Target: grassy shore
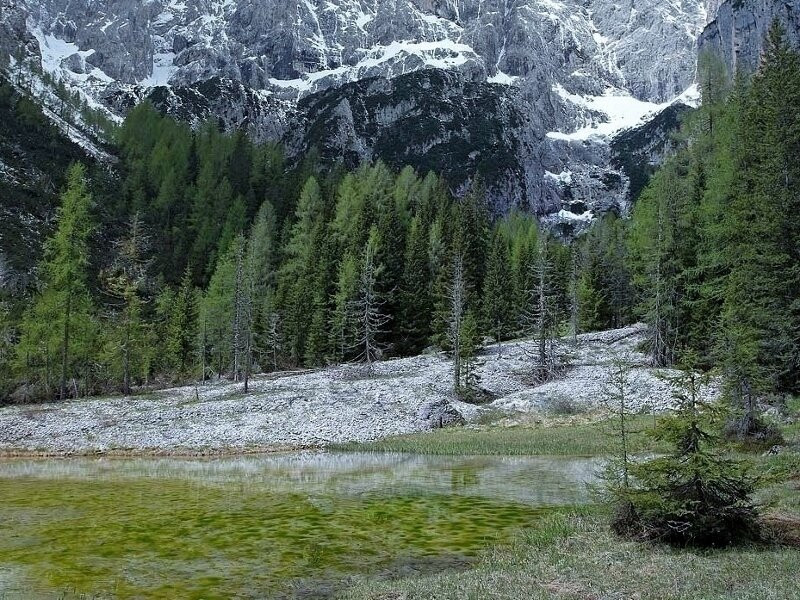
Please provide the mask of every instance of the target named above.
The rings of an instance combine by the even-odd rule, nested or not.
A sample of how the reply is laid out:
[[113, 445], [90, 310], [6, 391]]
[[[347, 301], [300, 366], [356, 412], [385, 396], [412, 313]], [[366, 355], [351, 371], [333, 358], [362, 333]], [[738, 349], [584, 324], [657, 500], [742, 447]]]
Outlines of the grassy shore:
[[762, 545], [715, 551], [698, 551], [674, 549], [659, 545], [622, 541], [608, 531], [605, 517], [599, 510], [579, 513], [554, 514], [544, 518], [532, 528], [521, 533], [510, 547], [495, 549], [485, 554], [478, 564], [466, 570], [386, 581], [362, 579], [341, 596], [349, 600], [355, 600], [532, 599], [737, 600], [799, 600], [800, 550], [782, 545]]
[[[515, 455], [579, 456], [590, 457], [606, 455], [613, 452], [617, 443], [610, 420], [594, 415], [581, 415], [577, 417], [543, 419], [539, 422], [509, 426], [488, 425], [446, 429], [385, 438], [374, 442], [345, 444], [334, 447], [334, 450], [374, 452], [401, 452], [438, 455]], [[639, 416], [634, 418], [632, 427], [635, 431], [630, 440], [630, 448], [632, 453], [655, 452], [664, 449], [646, 433], [654, 427], [655, 421], [653, 416]]]
[[[518, 534], [511, 545], [487, 551], [475, 564], [466, 569], [383, 581], [363, 576], [341, 596], [348, 600], [538, 599], [737, 600], [800, 600], [800, 451], [800, 424], [794, 423], [782, 428], [789, 449], [774, 456], [759, 453], [741, 454], [763, 477], [764, 486], [756, 499], [762, 505], [766, 542], [717, 551], [697, 551], [622, 540], [609, 531], [606, 510], [598, 506], [552, 513]], [[484, 426], [479, 428], [445, 430], [386, 439], [373, 443], [347, 446], [349, 450], [412, 452], [446, 455], [464, 454], [563, 455], [599, 456], [613, 452], [615, 443], [607, 420], [584, 416], [513, 427]], [[632, 446], [635, 452], [656, 452], [662, 449], [645, 433], [653, 426], [653, 417], [637, 417]], [[800, 401], [790, 405], [795, 414], [800, 413]]]

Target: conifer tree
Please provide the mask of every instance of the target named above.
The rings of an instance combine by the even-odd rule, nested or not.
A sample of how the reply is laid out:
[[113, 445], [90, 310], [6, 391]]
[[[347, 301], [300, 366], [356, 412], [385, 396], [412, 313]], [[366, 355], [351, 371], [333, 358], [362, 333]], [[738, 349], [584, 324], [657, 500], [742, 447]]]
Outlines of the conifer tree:
[[378, 282], [383, 270], [381, 265], [376, 263], [380, 242], [377, 228], [373, 226], [363, 252], [358, 299], [353, 303], [353, 309], [357, 317], [358, 326], [356, 339], [357, 359], [365, 365], [367, 375], [373, 374], [374, 363], [379, 360], [384, 348], [379, 342], [379, 337], [383, 331], [383, 327], [389, 322], [391, 316], [383, 312], [385, 303], [378, 292]]
[[238, 352], [238, 338], [236, 330], [236, 300], [238, 296], [237, 287], [237, 265], [240, 253], [240, 238], [236, 238], [229, 249], [220, 257], [208, 287], [200, 302], [199, 313], [199, 320], [202, 325], [201, 332], [208, 348], [211, 366], [219, 378], [228, 371], [235, 377], [235, 372], [230, 372], [239, 366], [234, 355]]
[[754, 77], [744, 107], [736, 165], [736, 192], [725, 215], [723, 256], [728, 269], [721, 313], [721, 334], [718, 352], [725, 371], [726, 391], [739, 415], [734, 429], [739, 437], [755, 435], [762, 428], [758, 414], [758, 398], [772, 391], [793, 391], [797, 389], [800, 346], [798, 302], [800, 285], [797, 212], [800, 207], [799, 195], [800, 169], [796, 159], [800, 150], [800, 118], [793, 106], [800, 101], [800, 57], [787, 46], [781, 26], [775, 24], [768, 35], [762, 66]]
[[543, 383], [556, 377], [561, 367], [560, 359], [557, 355], [556, 341], [558, 334], [559, 317], [554, 278], [554, 265], [550, 250], [550, 242], [546, 236], [541, 235], [538, 242], [536, 260], [531, 266], [531, 286], [528, 291], [528, 304], [523, 315], [526, 333], [532, 337], [535, 343], [535, 347], [533, 359], [532, 380], [538, 383]]
[[192, 271], [187, 267], [183, 274], [180, 285], [174, 294], [168, 308], [166, 333], [167, 335], [166, 352], [168, 363], [173, 372], [182, 376], [187, 374], [192, 367], [193, 359], [194, 340], [198, 332], [197, 323], [197, 294], [192, 283]]
[[132, 379], [145, 380], [150, 372], [152, 359], [151, 350], [153, 345], [149, 326], [144, 322], [143, 307], [149, 283], [148, 269], [151, 262], [147, 255], [150, 242], [138, 214], [134, 214], [130, 222], [126, 236], [115, 243], [115, 259], [113, 265], [105, 274], [105, 288], [118, 305], [114, 307], [108, 335], [109, 351], [109, 361], [117, 375], [121, 380], [123, 394], [128, 395], [131, 391]]
[[431, 271], [429, 266], [428, 235], [419, 217], [415, 216], [410, 225], [405, 256], [405, 264], [399, 291], [400, 307], [399, 328], [401, 339], [399, 351], [405, 354], [419, 353], [425, 346], [430, 336], [430, 319], [433, 306], [431, 295]]
[[[630, 446], [630, 439], [634, 431], [632, 427], [633, 414], [631, 404], [632, 385], [631, 376], [631, 365], [620, 358], [615, 358], [612, 363], [607, 380], [604, 385], [602, 403], [611, 415], [612, 430], [617, 442], [617, 450], [614, 457], [609, 462], [603, 473], [604, 484], [614, 490], [621, 490], [624, 494], [630, 487], [630, 473], [632, 462]], [[624, 503], [616, 509], [623, 512], [630, 509], [629, 505]], [[622, 518], [624, 514], [619, 514], [617, 518]]]
[[[484, 322], [498, 344], [509, 334], [513, 320], [513, 286], [511, 270], [511, 259], [507, 240], [500, 229], [496, 229], [493, 236], [492, 245], [485, 279], [482, 305], [484, 317]], [[498, 353], [502, 353], [502, 345]]]
[[[44, 258], [39, 268], [43, 288], [23, 317], [20, 339], [17, 350], [17, 362], [21, 372], [30, 373], [34, 364], [44, 368], [45, 373], [40, 373], [39, 382], [48, 385], [50, 368], [58, 364], [58, 397], [65, 400], [70, 392], [70, 380], [74, 380], [82, 374], [85, 381], [88, 376], [87, 370], [94, 353], [96, 332], [94, 308], [87, 284], [89, 260], [89, 239], [95, 227], [91, 212], [92, 199], [87, 188], [85, 167], [77, 163], [68, 171], [66, 189], [62, 195], [56, 231], [46, 242]], [[77, 384], [72, 387], [73, 393], [77, 394]]]
[[306, 183], [300, 196], [293, 225], [290, 230], [288, 240], [284, 249], [284, 259], [279, 273], [278, 300], [280, 305], [286, 308], [286, 316], [284, 320], [284, 329], [289, 352], [293, 361], [300, 363], [305, 355], [308, 327], [308, 315], [312, 313], [315, 292], [314, 287], [318, 265], [314, 264], [323, 240], [325, 226], [324, 221], [324, 208], [319, 185], [316, 179], [311, 176]]
[[453, 389], [456, 394], [460, 393], [462, 386], [462, 360], [464, 356], [462, 347], [464, 319], [466, 308], [467, 291], [464, 268], [464, 261], [461, 253], [456, 253], [453, 261], [451, 279], [447, 291], [447, 297], [449, 302], [448, 330], [447, 335], [453, 357]]
[[347, 360], [349, 352], [354, 348], [354, 341], [357, 329], [357, 315], [355, 309], [355, 303], [359, 289], [359, 283], [360, 272], [358, 260], [348, 252], [342, 260], [339, 266], [335, 292], [333, 300], [333, 309], [331, 319], [331, 345], [335, 350], [335, 356], [339, 361]]
[[478, 401], [480, 378], [477, 372], [478, 362], [478, 354], [481, 348], [481, 338], [477, 319], [473, 310], [468, 310], [463, 320], [460, 333], [460, 342], [459, 346], [460, 356], [459, 364], [461, 369], [461, 385], [460, 389], [462, 397], [469, 401]]
[[727, 457], [720, 445], [717, 432], [719, 424], [718, 407], [704, 399], [705, 378], [688, 365], [672, 380], [676, 411], [663, 417], [656, 431], [657, 438], [670, 444], [672, 450], [667, 454], [629, 465], [630, 479], [628, 487], [615, 488], [612, 492], [629, 507], [617, 513], [613, 526], [618, 533], [680, 545], [707, 546], [726, 546], [732, 543], [752, 539], [757, 535], [757, 511], [750, 498], [756, 484], [742, 464]]

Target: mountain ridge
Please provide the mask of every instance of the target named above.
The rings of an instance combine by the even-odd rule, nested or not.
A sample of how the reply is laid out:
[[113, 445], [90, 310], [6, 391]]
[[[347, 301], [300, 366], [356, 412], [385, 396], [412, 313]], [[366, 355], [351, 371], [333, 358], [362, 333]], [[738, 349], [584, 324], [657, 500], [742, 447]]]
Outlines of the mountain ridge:
[[[382, 77], [406, 94], [389, 100], [380, 92], [364, 102], [382, 105], [383, 114], [418, 112], [430, 105], [444, 106], [454, 90], [475, 89], [500, 111], [465, 117], [485, 123], [518, 123], [492, 142], [513, 148], [512, 168], [487, 181], [492, 204], [501, 213], [516, 205], [556, 221], [570, 213], [576, 195], [588, 210], [571, 220], [580, 225], [611, 207], [623, 208], [629, 197], [626, 176], [610, 165], [608, 140], [622, 126], [631, 126], [683, 94], [694, 82], [695, 41], [707, 19], [704, 3], [697, 0], [614, 2], [607, 0], [442, 0], [352, 0], [257, 3], [247, 0], [154, 1], [132, 7], [123, 1], [70, 3], [63, 0], [5, 0], [0, 22], [14, 22], [31, 60], [81, 92], [89, 102], [119, 119], [129, 107], [147, 97], [164, 112], [195, 124], [212, 116], [229, 129], [244, 126], [256, 140], [283, 141], [292, 155], [299, 155], [319, 138], [317, 118], [334, 99], [343, 108], [333, 133], [320, 143], [335, 155], [344, 150], [353, 162], [383, 157], [370, 141], [392, 133], [380, 120], [368, 124], [385, 130], [379, 135], [363, 136], [363, 125], [349, 120], [346, 96], [356, 89], [376, 90], [363, 82]], [[497, 151], [478, 145], [465, 154], [478, 153], [472, 169], [461, 169], [467, 135], [438, 141], [436, 153], [460, 157], [441, 170], [460, 174], [452, 183], [455, 189], [468, 182]], [[453, 87], [424, 88], [432, 77], [414, 75], [422, 71], [445, 72]], [[432, 148], [436, 137], [425, 132], [398, 155], [411, 157], [414, 149]], [[614, 102], [623, 103], [640, 119], [615, 122]], [[607, 187], [599, 172], [621, 176], [622, 185]], [[462, 115], [452, 110], [439, 114], [444, 123], [457, 121]], [[565, 190], [565, 177], [552, 177], [569, 172], [576, 185]], [[657, 52], [643, 53], [636, 49], [648, 42]]]

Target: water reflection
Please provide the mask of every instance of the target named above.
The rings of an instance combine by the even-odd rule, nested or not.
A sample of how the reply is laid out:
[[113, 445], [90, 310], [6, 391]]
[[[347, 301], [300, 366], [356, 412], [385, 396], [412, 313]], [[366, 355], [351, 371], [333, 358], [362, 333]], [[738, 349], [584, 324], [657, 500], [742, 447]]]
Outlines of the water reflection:
[[586, 500], [586, 484], [595, 478], [598, 462], [592, 459], [563, 457], [504, 457], [500, 456], [450, 457], [403, 454], [391, 454], [306, 452], [300, 453], [209, 458], [105, 458], [17, 459], [0, 461], [0, 478], [19, 478], [113, 480], [149, 478], [180, 479], [204, 484], [253, 488], [263, 487], [273, 492], [305, 492], [310, 494], [359, 495], [375, 493], [440, 493], [476, 496], [543, 506], [580, 503]]

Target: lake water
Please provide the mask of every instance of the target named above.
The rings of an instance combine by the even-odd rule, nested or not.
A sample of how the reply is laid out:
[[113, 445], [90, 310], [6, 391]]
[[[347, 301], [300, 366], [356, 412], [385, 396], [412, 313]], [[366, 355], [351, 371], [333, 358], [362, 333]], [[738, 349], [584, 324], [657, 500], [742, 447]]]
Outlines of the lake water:
[[504, 542], [553, 507], [584, 503], [587, 499], [586, 483], [592, 479], [598, 464], [590, 459], [494, 457], [439, 457], [398, 454], [306, 453], [207, 459], [57, 459], [0, 461], [0, 599], [71, 598], [314, 598], [331, 596], [355, 573], [384, 577], [463, 566], [488, 546]]

